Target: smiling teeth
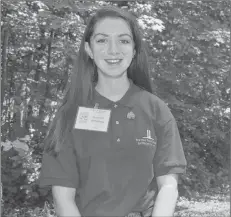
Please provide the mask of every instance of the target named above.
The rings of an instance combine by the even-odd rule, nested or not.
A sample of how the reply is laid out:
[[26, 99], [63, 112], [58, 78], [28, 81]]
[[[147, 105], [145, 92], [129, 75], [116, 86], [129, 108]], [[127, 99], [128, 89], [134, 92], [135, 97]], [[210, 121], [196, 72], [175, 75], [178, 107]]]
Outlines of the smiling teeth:
[[105, 60], [108, 62], [113, 63], [117, 63], [121, 60]]

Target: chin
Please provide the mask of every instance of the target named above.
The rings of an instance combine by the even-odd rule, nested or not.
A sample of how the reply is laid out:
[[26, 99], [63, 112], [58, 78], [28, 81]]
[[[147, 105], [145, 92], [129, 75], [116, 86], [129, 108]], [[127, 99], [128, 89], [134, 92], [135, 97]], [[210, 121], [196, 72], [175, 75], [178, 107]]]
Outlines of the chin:
[[115, 73], [107, 73], [108, 76], [116, 78], [119, 78], [124, 76], [124, 74], [127, 74], [127, 70], [122, 70], [124, 71], [120, 71]]
[[105, 77], [112, 78], [119, 78], [123, 76], [124, 76], [125, 73], [127, 73], [127, 69], [115, 71], [113, 73], [113, 70], [108, 70], [108, 69], [106, 70], [100, 70], [102, 75]]
[[106, 74], [105, 78], [106, 77], [111, 78], [113, 79], [113, 78], [117, 79], [123, 77], [124, 73], [120, 73], [116, 74]]

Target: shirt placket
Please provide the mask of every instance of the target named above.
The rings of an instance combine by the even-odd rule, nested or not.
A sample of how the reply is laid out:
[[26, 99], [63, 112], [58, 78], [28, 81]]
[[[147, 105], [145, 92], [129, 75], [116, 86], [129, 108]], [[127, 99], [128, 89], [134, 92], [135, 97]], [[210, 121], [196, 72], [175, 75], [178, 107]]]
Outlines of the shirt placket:
[[121, 144], [122, 140], [121, 139], [123, 131], [122, 124], [122, 118], [124, 110], [122, 106], [115, 103], [113, 106], [112, 111], [111, 128], [112, 126], [112, 140], [113, 144], [117, 145]]

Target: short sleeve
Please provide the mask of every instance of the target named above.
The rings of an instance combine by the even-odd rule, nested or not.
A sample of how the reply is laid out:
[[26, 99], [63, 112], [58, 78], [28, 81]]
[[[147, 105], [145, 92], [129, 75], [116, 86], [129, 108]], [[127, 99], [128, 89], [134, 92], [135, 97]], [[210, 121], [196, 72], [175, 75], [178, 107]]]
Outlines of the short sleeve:
[[41, 171], [40, 174], [39, 182], [40, 187], [56, 185], [61, 186], [67, 187], [78, 188], [79, 182], [79, 174], [78, 170], [77, 159], [74, 148], [73, 144], [70, 143], [74, 142], [70, 140], [69, 142], [64, 145], [66, 146], [62, 148], [59, 153], [56, 157], [47, 153], [43, 154]]
[[155, 155], [153, 161], [154, 172], [156, 177], [168, 174], [174, 174], [185, 173], [186, 167], [186, 161], [178, 129], [175, 119], [173, 117], [162, 126], [159, 127], [157, 138], [157, 147]]

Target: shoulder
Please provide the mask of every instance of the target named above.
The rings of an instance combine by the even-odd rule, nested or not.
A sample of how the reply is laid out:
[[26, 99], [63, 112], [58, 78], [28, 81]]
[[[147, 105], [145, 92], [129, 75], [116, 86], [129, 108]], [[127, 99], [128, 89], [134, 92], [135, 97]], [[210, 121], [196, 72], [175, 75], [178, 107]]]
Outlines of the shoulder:
[[139, 87], [136, 87], [137, 90], [134, 95], [135, 100], [135, 104], [138, 106], [146, 113], [152, 118], [153, 118], [157, 121], [163, 124], [169, 121], [170, 120], [174, 119], [174, 118], [167, 104], [161, 99], [157, 96]]

